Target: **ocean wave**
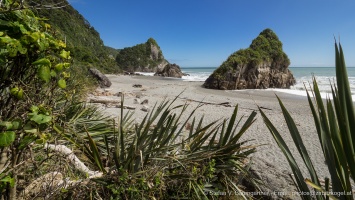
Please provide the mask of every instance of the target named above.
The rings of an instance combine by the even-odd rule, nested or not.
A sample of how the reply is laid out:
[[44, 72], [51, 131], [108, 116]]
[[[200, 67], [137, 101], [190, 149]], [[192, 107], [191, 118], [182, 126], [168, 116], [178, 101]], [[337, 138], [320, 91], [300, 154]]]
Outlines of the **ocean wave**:
[[[305, 76], [297, 77], [296, 75], [296, 83], [295, 85], [290, 87], [290, 89], [273, 89], [281, 92], [285, 92], [291, 94], [303, 96], [306, 96], [306, 87], [308, 91], [309, 89], [310, 91], [313, 86], [313, 76]], [[336, 77], [334, 76], [315, 76], [318, 86], [319, 89], [322, 94], [322, 97], [326, 98], [327, 95], [331, 97], [331, 85], [337, 84], [336, 83]], [[182, 72], [189, 74], [189, 76], [184, 76], [180, 79], [183, 81], [198, 82], [203, 82], [209, 77], [212, 72], [210, 71], [193, 71], [185, 70]], [[349, 76], [351, 77], [348, 77], [350, 88], [352, 94], [355, 94], [355, 77], [353, 76]], [[153, 76], [154, 74], [155, 73], [145, 72], [137, 72], [135, 73], [147, 76]]]
[[[336, 77], [334, 76], [315, 76], [316, 81], [320, 92], [331, 93], [331, 87], [332, 85], [336, 84]], [[313, 86], [313, 77], [311, 76], [305, 76], [297, 78], [296, 79], [296, 84], [289, 89], [304, 91], [306, 86], [307, 89], [311, 89]], [[350, 88], [352, 94], [355, 94], [355, 77], [348, 77]]]

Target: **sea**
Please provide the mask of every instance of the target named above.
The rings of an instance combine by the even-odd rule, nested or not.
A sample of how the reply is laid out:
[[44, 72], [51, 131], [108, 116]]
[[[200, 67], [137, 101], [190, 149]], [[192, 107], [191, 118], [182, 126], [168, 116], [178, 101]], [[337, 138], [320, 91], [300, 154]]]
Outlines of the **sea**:
[[[266, 89], [270, 90], [287, 93], [296, 95], [307, 96], [305, 87], [310, 90], [312, 83], [312, 77], [315, 77], [322, 96], [323, 98], [330, 97], [331, 99], [331, 84], [335, 83], [336, 80], [335, 75], [335, 67], [289, 67], [296, 80], [296, 84], [289, 89]], [[181, 80], [184, 81], [198, 81], [202, 82], [206, 80], [213, 72], [217, 67], [182, 67], [181, 69], [183, 73], [189, 74], [189, 76], [183, 76]], [[348, 67], [347, 70], [351, 91], [353, 95], [353, 99], [355, 100], [355, 67]], [[141, 73], [144, 75], [153, 75], [153, 73]]]

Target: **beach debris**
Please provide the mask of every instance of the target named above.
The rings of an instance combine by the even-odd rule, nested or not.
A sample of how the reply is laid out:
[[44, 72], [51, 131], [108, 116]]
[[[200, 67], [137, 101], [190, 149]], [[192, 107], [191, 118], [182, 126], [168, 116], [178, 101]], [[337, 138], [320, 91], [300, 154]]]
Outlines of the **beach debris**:
[[140, 98], [145, 95], [144, 93], [140, 92], [136, 92], [135, 95], [136, 98]]
[[227, 107], [232, 107], [231, 103], [229, 102], [224, 102], [217, 105], [221, 105]]
[[186, 131], [187, 130], [191, 130], [191, 126], [192, 128], [191, 123], [187, 122], [185, 126]]
[[134, 84], [133, 87], [136, 88], [142, 88], [142, 85], [140, 84]]
[[140, 99], [138, 98], [136, 98], [133, 100], [134, 104], [140, 104]]
[[93, 92], [92, 91], [92, 95], [97, 96], [112, 96], [113, 95], [108, 89], [107, 91], [105, 90], [103, 91], [97, 90]]
[[149, 106], [145, 105], [140, 109], [145, 112], [149, 112]]
[[89, 70], [94, 77], [98, 80], [101, 88], [110, 87], [112, 84], [110, 80], [103, 74], [97, 69], [95, 68], [89, 68]]
[[113, 95], [114, 96], [121, 97], [123, 93], [122, 92], [118, 92]]
[[121, 101], [117, 99], [110, 98], [96, 97], [92, 97], [94, 98], [90, 98], [89, 101], [90, 103], [94, 103], [109, 104], [119, 104]]
[[261, 109], [269, 110], [273, 110], [271, 108], [267, 108], [267, 107], [260, 106]]
[[217, 105], [227, 107], [232, 107], [232, 104], [229, 102], [216, 103], [212, 102], [200, 101], [192, 99], [186, 98], [179, 98], [181, 99], [185, 99], [186, 101], [197, 102], [202, 104]]
[[[125, 105], [124, 104], [123, 109], [135, 110], [136, 108], [137, 107]], [[121, 104], [119, 104], [115, 106], [117, 107], [115, 108], [121, 108], [122, 107]]]
[[141, 104], [143, 105], [148, 104], [148, 99], [146, 99], [142, 101]]

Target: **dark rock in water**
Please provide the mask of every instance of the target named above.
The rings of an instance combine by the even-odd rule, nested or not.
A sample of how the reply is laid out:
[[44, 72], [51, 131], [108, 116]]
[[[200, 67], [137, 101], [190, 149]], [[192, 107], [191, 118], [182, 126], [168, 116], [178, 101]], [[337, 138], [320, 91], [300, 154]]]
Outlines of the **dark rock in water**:
[[225, 90], [246, 89], [286, 88], [290, 88], [290, 86], [294, 85], [296, 81], [288, 67], [290, 63], [288, 56], [282, 51], [282, 44], [275, 33], [270, 29], [266, 29], [260, 33], [258, 37], [253, 40], [249, 48], [240, 50], [234, 53], [218, 68], [210, 76], [204, 83], [204, 87], [208, 88]]
[[181, 78], [184, 74], [181, 70], [179, 66], [175, 64], [168, 64], [163, 68], [158, 68], [157, 72], [153, 75], [156, 76], [170, 77]]
[[94, 68], [89, 68], [89, 70], [99, 82], [101, 88], [108, 87], [110, 87], [112, 84], [108, 78], [98, 70]]

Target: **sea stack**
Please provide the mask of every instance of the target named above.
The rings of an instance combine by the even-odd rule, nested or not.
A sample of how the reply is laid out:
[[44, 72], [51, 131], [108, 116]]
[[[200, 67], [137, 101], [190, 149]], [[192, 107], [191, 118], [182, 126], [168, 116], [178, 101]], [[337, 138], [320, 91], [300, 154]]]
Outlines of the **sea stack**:
[[281, 42], [276, 34], [270, 29], [265, 29], [260, 33], [258, 37], [253, 40], [249, 48], [239, 50], [229, 56], [227, 60], [208, 77], [203, 86], [206, 88], [226, 90], [247, 89], [285, 88], [290, 88], [290, 86], [294, 85], [296, 81], [288, 67], [290, 65], [290, 61], [287, 55], [283, 51]]

